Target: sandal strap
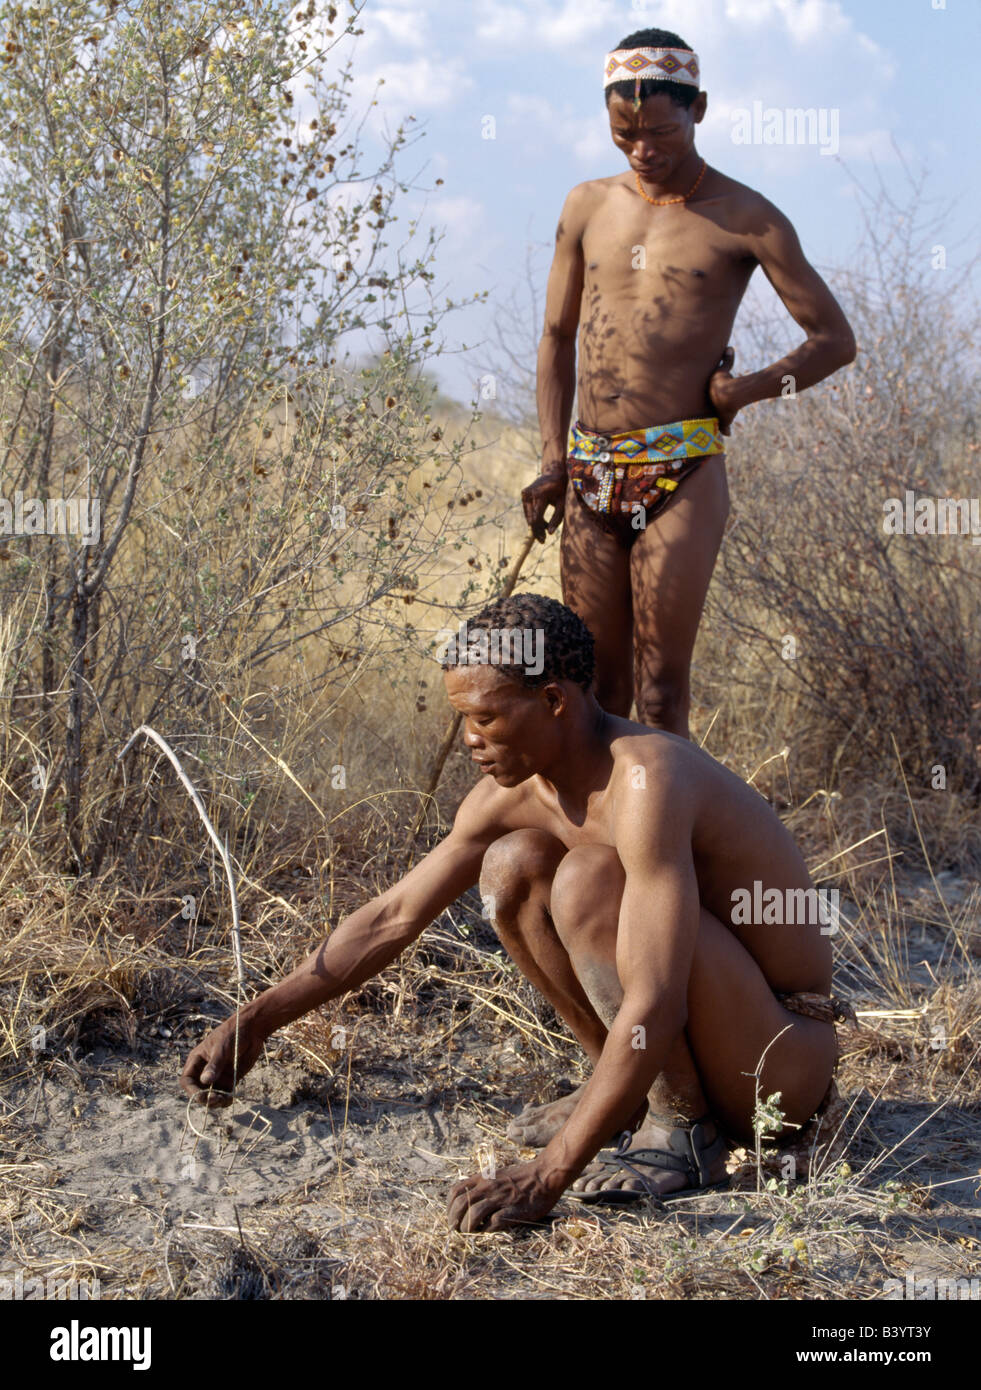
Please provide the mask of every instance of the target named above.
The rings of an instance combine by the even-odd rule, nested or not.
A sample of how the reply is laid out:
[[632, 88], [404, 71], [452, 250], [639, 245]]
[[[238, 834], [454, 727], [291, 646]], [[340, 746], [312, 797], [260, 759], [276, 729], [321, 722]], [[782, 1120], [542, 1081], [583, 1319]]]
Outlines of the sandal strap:
[[[649, 1176], [634, 1166], [630, 1159], [625, 1156], [626, 1150], [630, 1140], [633, 1136], [631, 1131], [624, 1131], [612, 1156], [598, 1155], [598, 1161], [602, 1164], [617, 1169], [625, 1169], [640, 1181], [647, 1196], [659, 1206], [664, 1208], [659, 1193], [652, 1187]], [[649, 1163], [647, 1167], [658, 1166]], [[637, 1151], [642, 1154], [647, 1151]], [[671, 1158], [666, 1154], [661, 1156]], [[636, 1157], [633, 1153], [630, 1158]]]
[[[668, 1141], [672, 1151], [657, 1149], [628, 1149], [633, 1135], [630, 1131], [623, 1131], [611, 1158], [600, 1156], [600, 1161], [610, 1166], [626, 1167], [648, 1187], [644, 1176], [630, 1165], [635, 1161], [646, 1167], [683, 1173], [689, 1180], [689, 1185], [701, 1188], [711, 1184], [710, 1165], [725, 1152], [727, 1144], [720, 1130], [713, 1141], [706, 1143], [705, 1124], [713, 1119], [709, 1114], [691, 1123], [690, 1130], [674, 1125]], [[684, 1136], [676, 1141], [675, 1135]]]
[[703, 1121], [697, 1121], [692, 1127], [689, 1138], [694, 1161], [697, 1166], [700, 1186], [707, 1186], [710, 1182], [710, 1165], [725, 1153], [728, 1147], [720, 1130], [711, 1143], [706, 1142], [705, 1128]]
[[637, 1149], [616, 1156], [615, 1160], [607, 1160], [611, 1166], [629, 1166], [629, 1161], [638, 1162], [649, 1168], [680, 1172], [689, 1178], [698, 1178], [697, 1170], [686, 1156], [672, 1154], [663, 1150], [645, 1149]]

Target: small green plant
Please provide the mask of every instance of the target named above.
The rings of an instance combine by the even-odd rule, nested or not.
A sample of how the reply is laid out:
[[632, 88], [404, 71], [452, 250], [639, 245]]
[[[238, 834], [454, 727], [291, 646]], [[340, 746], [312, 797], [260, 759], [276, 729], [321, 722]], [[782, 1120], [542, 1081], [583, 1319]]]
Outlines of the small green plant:
[[778, 1105], [782, 1095], [780, 1091], [773, 1093], [764, 1100], [760, 1097], [759, 1086], [759, 1071], [756, 1073], [756, 1093], [752, 1125], [755, 1139], [755, 1150], [757, 1185], [757, 1193], [763, 1190], [762, 1171], [762, 1147], [764, 1140], [771, 1143], [786, 1125], [785, 1117]]

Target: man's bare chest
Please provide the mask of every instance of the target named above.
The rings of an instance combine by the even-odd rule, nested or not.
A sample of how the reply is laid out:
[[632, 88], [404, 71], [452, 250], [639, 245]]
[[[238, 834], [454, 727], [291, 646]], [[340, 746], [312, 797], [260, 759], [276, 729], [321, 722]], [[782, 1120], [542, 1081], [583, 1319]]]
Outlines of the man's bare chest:
[[635, 200], [611, 200], [592, 216], [583, 234], [584, 299], [606, 296], [628, 299], [635, 296], [648, 304], [655, 294], [676, 308], [683, 303], [696, 310], [699, 305], [730, 300], [743, 294], [754, 264], [738, 237], [721, 227], [684, 209], [674, 207], [635, 209]]

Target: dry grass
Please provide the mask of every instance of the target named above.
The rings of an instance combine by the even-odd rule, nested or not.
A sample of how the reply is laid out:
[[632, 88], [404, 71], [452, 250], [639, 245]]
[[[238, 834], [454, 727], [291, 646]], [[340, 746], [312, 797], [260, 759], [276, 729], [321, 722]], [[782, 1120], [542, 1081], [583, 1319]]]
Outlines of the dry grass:
[[[52, 882], [20, 906], [17, 930], [8, 918], [0, 993], [4, 1000], [1, 1213], [10, 1244], [3, 1265], [66, 1278], [100, 1278], [103, 1298], [493, 1298], [824, 1299], [881, 1297], [883, 1281], [913, 1271], [968, 1278], [980, 1270], [971, 1189], [978, 1182], [979, 890], [897, 874], [886, 835], [854, 848], [824, 807], [812, 808], [807, 837], [834, 865], [849, 924], [836, 939], [838, 974], [856, 1001], [861, 1027], [844, 1029], [839, 1085], [852, 1110], [840, 1140], [801, 1181], [787, 1183], [778, 1145], [759, 1171], [752, 1154], [736, 1152], [732, 1191], [679, 1202], [665, 1212], [584, 1208], [563, 1200], [548, 1225], [517, 1235], [467, 1238], [446, 1229], [445, 1190], [489, 1144], [499, 1165], [521, 1156], [502, 1136], [512, 1103], [543, 1098], [582, 1074], [578, 1051], [552, 1013], [503, 956], [470, 893], [384, 974], [356, 995], [298, 1022], [268, 1046], [268, 1063], [244, 1083], [240, 1104], [249, 1122], [227, 1136], [224, 1162], [244, 1174], [256, 1151], [273, 1152], [278, 1119], [330, 1126], [337, 1161], [331, 1170], [220, 1210], [201, 1201], [177, 1211], [162, 1190], [154, 1200], [75, 1178], [52, 1139], [74, 1127], [94, 1144], [113, 1134], [109, 1103], [159, 1107], [175, 1094], [178, 1063], [207, 1017], [223, 1015], [234, 996], [227, 948], [218, 930], [194, 943], [160, 922], [166, 892], [140, 899]], [[242, 893], [247, 966], [254, 979], [275, 977], [319, 934], [324, 886], [308, 873], [284, 899], [272, 884]], [[334, 917], [391, 874], [404, 847], [368, 826], [334, 863]], [[30, 1047], [37, 1021], [48, 1031], [44, 1048]], [[389, 825], [397, 824], [399, 802], [388, 802]]]

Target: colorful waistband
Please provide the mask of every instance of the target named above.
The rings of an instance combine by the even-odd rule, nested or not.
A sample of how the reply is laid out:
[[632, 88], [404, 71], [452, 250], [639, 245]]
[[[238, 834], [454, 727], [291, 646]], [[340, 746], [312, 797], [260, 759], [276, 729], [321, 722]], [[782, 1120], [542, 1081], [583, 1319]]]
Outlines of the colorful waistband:
[[700, 457], [724, 452], [725, 447], [716, 418], [701, 418], [618, 433], [605, 433], [584, 429], [577, 420], [570, 430], [568, 441], [568, 455], [584, 462], [596, 462], [621, 466], [632, 463], [656, 463]]

